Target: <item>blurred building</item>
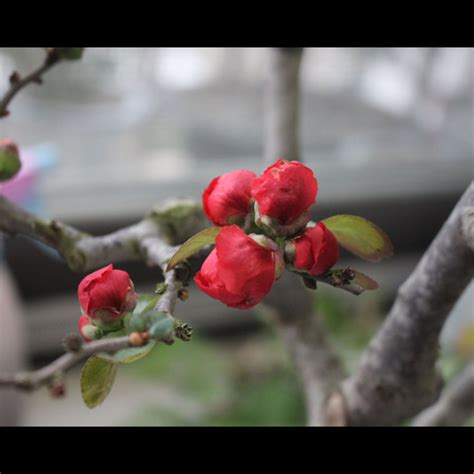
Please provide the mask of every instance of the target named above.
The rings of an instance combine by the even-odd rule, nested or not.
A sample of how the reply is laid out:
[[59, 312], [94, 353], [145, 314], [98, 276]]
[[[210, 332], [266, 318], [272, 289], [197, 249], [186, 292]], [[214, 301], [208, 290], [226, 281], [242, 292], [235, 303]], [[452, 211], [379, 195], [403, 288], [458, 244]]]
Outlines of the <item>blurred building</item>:
[[[213, 177], [236, 168], [264, 169], [261, 161], [264, 120], [263, 93], [267, 71], [267, 50], [258, 48], [217, 48], [111, 49], [87, 49], [81, 62], [62, 63], [48, 73], [42, 86], [30, 86], [13, 101], [9, 119], [0, 121], [0, 135], [13, 137], [24, 147], [47, 143], [57, 156], [56, 164], [38, 183], [44, 213], [93, 232], [107, 232], [140, 218], [156, 202], [174, 196], [200, 198], [201, 191]], [[473, 50], [424, 48], [365, 49], [323, 48], [306, 50], [302, 67], [301, 134], [303, 157], [314, 170], [321, 185], [314, 218], [318, 219], [334, 213], [357, 213], [377, 222], [393, 238], [397, 252], [390, 271], [380, 270], [383, 285], [392, 294], [429, 243], [473, 176]], [[43, 351], [68, 328], [74, 329], [76, 317], [72, 296], [80, 276], [70, 274], [66, 266], [24, 239], [8, 240], [7, 257], [23, 298], [40, 316], [31, 320], [32, 328], [44, 327], [45, 316], [54, 328], [36, 348]], [[42, 60], [42, 50], [0, 48], [0, 88], [6, 87], [10, 71], [28, 72]], [[222, 306], [209, 313], [210, 301], [197, 298], [193, 313], [208, 314], [208, 325], [239, 325], [243, 318], [215, 318]], [[156, 271], [135, 264], [128, 266], [147, 289], [159, 277]], [[62, 327], [51, 323], [59, 319], [65, 322]]]

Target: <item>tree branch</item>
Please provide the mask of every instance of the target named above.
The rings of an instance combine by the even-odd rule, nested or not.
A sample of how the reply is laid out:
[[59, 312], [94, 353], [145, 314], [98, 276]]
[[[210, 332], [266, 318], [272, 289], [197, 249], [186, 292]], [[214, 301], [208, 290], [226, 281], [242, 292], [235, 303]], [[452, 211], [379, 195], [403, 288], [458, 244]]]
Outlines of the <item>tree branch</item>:
[[[165, 290], [155, 309], [172, 314], [180, 291], [188, 282], [191, 273], [186, 265], [181, 265], [169, 272], [165, 272], [166, 263], [178, 248], [167, 242], [181, 241], [205, 227], [206, 223], [201, 210], [194, 202], [185, 200], [171, 201], [156, 209], [140, 222], [107, 235], [93, 237], [81, 232], [70, 226], [53, 220], [42, 219], [24, 210], [0, 195], [0, 230], [12, 235], [22, 234], [42, 242], [58, 251], [73, 271], [87, 271], [111, 263], [135, 260], [144, 260], [151, 266], [161, 267], [165, 277]], [[180, 222], [185, 219], [187, 223], [181, 227]]]
[[[338, 357], [330, 346], [323, 329], [313, 311], [311, 295], [303, 286], [300, 278], [285, 271], [262, 306], [267, 309], [276, 325], [278, 331], [290, 353], [303, 385], [308, 413], [309, 423], [313, 425], [322, 424], [321, 407], [326, 396], [342, 377], [342, 368]], [[298, 133], [299, 71], [303, 52], [301, 48], [289, 49], [279, 48], [270, 51], [270, 66], [266, 91], [266, 115], [267, 127], [264, 148], [265, 161], [269, 164], [274, 162], [276, 158], [291, 160], [300, 160]]]
[[41, 84], [43, 74], [62, 59], [55, 48], [48, 49], [48, 50], [44, 60], [40, 67], [39, 67], [28, 75], [22, 78], [15, 71], [10, 77], [10, 88], [0, 100], [0, 118], [9, 115], [8, 106], [16, 94], [27, 85], [33, 83]]
[[[442, 387], [442, 380], [435, 368], [438, 352], [440, 331], [453, 306], [474, 275], [474, 253], [466, 236], [466, 208], [474, 207], [474, 184], [472, 182], [411, 275], [400, 288], [394, 304], [386, 320], [363, 356], [359, 368], [351, 378], [344, 383], [345, 412], [346, 423], [353, 425], [378, 425], [397, 424], [413, 416], [437, 400]], [[469, 235], [472, 240], [472, 226]]]
[[[64, 373], [76, 365], [84, 359], [92, 355], [102, 353], [114, 353], [122, 349], [130, 347], [136, 347], [139, 345], [144, 345], [146, 341], [138, 345], [128, 336], [113, 338], [103, 339], [82, 344], [78, 351], [74, 352], [71, 351], [64, 354], [46, 366], [36, 371], [28, 371], [9, 374], [0, 374], [0, 386], [13, 386], [21, 389], [30, 390], [34, 390], [51, 382], [59, 374]], [[161, 341], [167, 343], [168, 340]]]
[[[200, 231], [206, 224], [199, 206], [189, 201], [172, 201], [154, 210], [140, 222], [107, 235], [94, 237], [79, 231], [72, 227], [53, 220], [42, 219], [26, 211], [0, 195], [0, 230], [12, 235], [22, 234], [39, 241], [59, 251], [71, 268], [76, 271], [86, 271], [106, 264], [129, 260], [145, 260], [149, 266], [160, 266], [165, 276], [165, 290], [157, 303], [156, 310], [173, 314], [180, 291], [186, 286], [191, 275], [187, 264], [178, 265], [173, 271], [164, 272], [169, 259], [179, 246], [169, 245], [169, 241], [186, 239], [188, 235]], [[0, 386], [14, 386], [27, 389], [33, 389], [52, 381], [57, 373], [66, 371], [88, 356], [101, 352], [114, 352], [130, 346], [137, 346], [127, 337], [104, 339], [83, 344], [79, 352], [68, 352], [47, 366], [34, 372], [28, 372], [0, 375]], [[176, 328], [176, 336], [185, 340], [189, 339], [191, 329], [186, 325], [182, 324]], [[186, 219], [186, 225], [180, 226], [181, 219]], [[200, 258], [204, 255], [200, 253], [195, 257]]]
[[446, 388], [437, 402], [415, 418], [412, 426], [462, 426], [470, 417], [474, 416], [474, 363], [462, 371]]
[[265, 92], [265, 115], [266, 125], [264, 145], [264, 162], [271, 165], [276, 159], [281, 158], [288, 160], [300, 160], [298, 131], [299, 117], [299, 77], [303, 48], [276, 48], [270, 50], [270, 63]]

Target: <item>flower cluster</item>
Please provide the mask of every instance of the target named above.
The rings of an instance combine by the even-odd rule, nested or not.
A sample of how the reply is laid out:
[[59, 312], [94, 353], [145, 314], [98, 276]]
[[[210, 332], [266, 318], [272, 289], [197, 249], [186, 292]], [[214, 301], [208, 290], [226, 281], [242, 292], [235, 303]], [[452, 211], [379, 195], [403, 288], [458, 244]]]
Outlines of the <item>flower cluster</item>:
[[313, 226], [310, 222], [310, 209], [315, 203], [318, 190], [318, 183], [311, 169], [296, 161], [279, 160], [258, 176], [247, 170], [236, 170], [213, 179], [203, 193], [203, 208], [208, 218], [222, 229], [216, 239], [216, 245], [195, 277], [196, 285], [208, 295], [232, 307], [246, 309], [258, 304], [269, 292], [275, 280], [279, 278], [286, 265], [298, 271], [315, 276], [326, 273], [339, 259], [339, 246], [333, 234], [321, 222]]
[[120, 270], [114, 269], [112, 264], [111, 264], [86, 276], [80, 283], [78, 287], [78, 296], [82, 311], [78, 324], [80, 333], [85, 340], [88, 341], [101, 337], [104, 329], [115, 329], [120, 327], [122, 322], [123, 317], [135, 308], [137, 301], [137, 296], [134, 289], [134, 285], [127, 272]]

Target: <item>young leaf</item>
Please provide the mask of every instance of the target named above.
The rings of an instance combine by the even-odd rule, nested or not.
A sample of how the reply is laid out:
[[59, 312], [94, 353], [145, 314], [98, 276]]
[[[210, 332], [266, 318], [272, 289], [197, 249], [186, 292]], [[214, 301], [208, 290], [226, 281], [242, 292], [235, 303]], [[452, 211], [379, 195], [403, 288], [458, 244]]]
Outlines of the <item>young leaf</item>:
[[221, 227], [211, 227], [196, 234], [183, 243], [183, 244], [172, 257], [168, 263], [167, 267], [167, 271], [171, 270], [177, 265], [185, 260], [207, 245], [214, 244], [216, 238], [221, 231]]
[[94, 408], [103, 402], [109, 393], [114, 382], [117, 368], [117, 363], [107, 360], [97, 356], [91, 356], [86, 362], [82, 370], [80, 382], [82, 398], [88, 408]]
[[352, 283], [357, 285], [365, 289], [369, 290], [373, 290], [379, 288], [378, 284], [375, 280], [361, 272], [357, 271], [358, 270], [351, 269], [354, 274], [355, 275], [353, 281], [352, 279]]
[[338, 215], [327, 218], [322, 221], [326, 226], [335, 236], [339, 244], [347, 250], [363, 259], [373, 262], [377, 262], [386, 257], [393, 255], [393, 244], [385, 232], [373, 223], [359, 216], [345, 215]]
[[102, 354], [98, 354], [97, 357], [110, 362], [114, 363], [129, 364], [135, 362], [144, 357], [148, 355], [156, 345], [156, 340], [151, 340], [146, 344], [139, 347], [132, 347], [123, 349], [119, 351], [112, 355], [104, 353]]
[[322, 282], [349, 292], [355, 295], [359, 295], [366, 290], [373, 290], [378, 288], [379, 286], [377, 282], [368, 276], [350, 267], [344, 269], [338, 268], [334, 268], [324, 275], [314, 276], [305, 273], [295, 272], [301, 276], [306, 286], [312, 289], [316, 289], [316, 282]]

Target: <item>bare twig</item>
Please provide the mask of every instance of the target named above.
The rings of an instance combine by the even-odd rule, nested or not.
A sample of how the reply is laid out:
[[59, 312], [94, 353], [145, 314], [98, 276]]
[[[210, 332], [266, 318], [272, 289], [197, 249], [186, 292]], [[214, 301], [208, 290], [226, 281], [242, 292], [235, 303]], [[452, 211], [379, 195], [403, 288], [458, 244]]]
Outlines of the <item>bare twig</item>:
[[81, 348], [75, 352], [67, 352], [46, 366], [36, 371], [12, 373], [13, 374], [0, 374], [0, 386], [13, 386], [22, 389], [29, 390], [33, 390], [48, 384], [59, 374], [64, 373], [89, 356], [102, 353], [114, 353], [122, 349], [129, 347], [137, 347], [131, 341], [129, 336], [124, 336], [115, 338], [103, 339], [82, 344]]
[[42, 65], [22, 79], [15, 71], [10, 77], [10, 87], [9, 89], [0, 100], [0, 118], [9, 115], [8, 106], [16, 94], [27, 85], [33, 83], [41, 84], [43, 74], [49, 70], [53, 66], [59, 62], [61, 58], [56, 49], [52, 48], [47, 50], [47, 52]]
[[[269, 310], [278, 330], [290, 353], [303, 384], [308, 412], [309, 424], [322, 424], [321, 407], [326, 395], [342, 377], [342, 368], [338, 357], [330, 346], [320, 323], [313, 313], [312, 300], [309, 293], [295, 275], [285, 272], [281, 279], [275, 284], [272, 292], [264, 301], [264, 306]], [[277, 158], [292, 160], [300, 159], [298, 139], [299, 72], [302, 54], [302, 48], [270, 50], [271, 59], [266, 92], [266, 113], [267, 127], [264, 148], [264, 155], [267, 163], [271, 163]]]
[[474, 363], [462, 371], [446, 388], [437, 402], [415, 418], [412, 426], [461, 426], [474, 415]]
[[407, 281], [401, 286], [394, 304], [384, 324], [371, 343], [354, 375], [344, 383], [344, 391], [347, 423], [353, 425], [378, 425], [399, 423], [413, 416], [436, 401], [442, 388], [442, 380], [435, 368], [438, 352], [440, 331], [453, 306], [474, 275], [474, 253], [467, 240], [465, 230], [466, 208], [474, 207], [474, 183], [471, 183], [442, 228]]

